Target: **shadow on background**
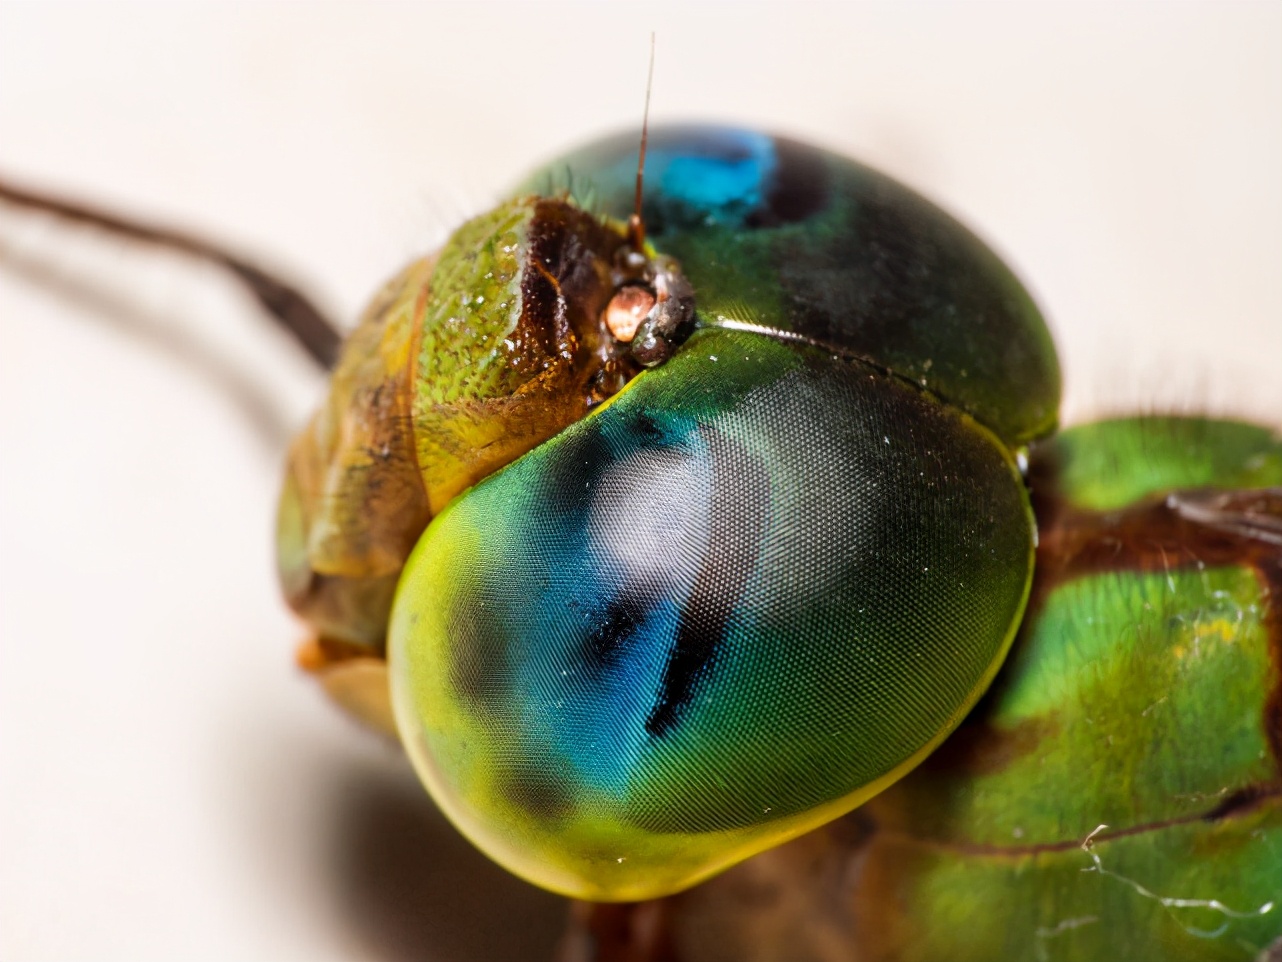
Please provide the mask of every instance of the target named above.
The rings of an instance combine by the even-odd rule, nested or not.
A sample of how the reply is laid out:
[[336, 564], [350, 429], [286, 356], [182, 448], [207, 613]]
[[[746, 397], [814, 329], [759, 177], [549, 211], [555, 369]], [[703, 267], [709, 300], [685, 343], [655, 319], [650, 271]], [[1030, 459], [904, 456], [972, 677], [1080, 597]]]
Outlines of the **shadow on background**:
[[549, 960], [566, 925], [568, 902], [522, 882], [482, 856], [434, 807], [408, 769], [402, 778], [350, 779], [337, 785], [332, 795], [334, 827], [333, 875], [337, 901], [354, 936], [375, 957], [394, 962], [445, 960], [452, 962], [492, 962], [496, 960]]
[[[167, 270], [177, 284], [181, 276], [191, 291], [208, 293], [211, 285], [221, 285], [225, 296], [247, 296], [214, 267], [181, 255], [131, 245], [113, 237], [95, 237], [90, 229], [61, 227], [56, 236], [78, 241], [81, 255], [91, 252], [92, 269], [76, 263], [74, 258], [60, 260], [55, 253], [27, 250], [9, 235], [0, 235], [0, 260], [6, 273], [95, 318], [107, 329], [178, 364], [236, 405], [268, 453], [277, 457], [299, 427], [281, 408], [270, 381], [235, 358], [229, 357], [205, 342], [175, 309], [160, 313], [131, 291], [131, 287], [146, 287], [146, 269]], [[269, 320], [263, 319], [264, 336], [282, 339]], [[244, 314], [253, 319], [260, 311], [247, 300]], [[103, 276], [114, 271], [124, 276], [112, 283]], [[14, 220], [32, 217], [24, 213]]]

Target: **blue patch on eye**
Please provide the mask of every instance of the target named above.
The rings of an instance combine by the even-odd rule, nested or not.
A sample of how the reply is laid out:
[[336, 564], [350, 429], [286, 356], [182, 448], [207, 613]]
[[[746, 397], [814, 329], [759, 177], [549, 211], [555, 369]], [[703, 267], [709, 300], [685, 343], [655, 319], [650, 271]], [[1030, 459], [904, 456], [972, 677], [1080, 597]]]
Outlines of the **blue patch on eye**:
[[711, 212], [723, 211], [740, 215], [761, 205], [778, 162], [773, 138], [755, 132], [693, 128], [666, 133], [650, 146], [647, 158], [647, 181], [657, 187], [657, 194], [666, 202]]
[[[691, 422], [672, 416], [653, 416], [644, 411], [635, 416], [605, 423], [607, 432], [585, 431], [585, 443], [568, 447], [561, 463], [568, 468], [593, 463], [606, 449], [613, 452], [611, 472], [594, 471], [590, 483], [594, 506], [522, 531], [517, 556], [547, 559], [543, 577], [513, 590], [538, 602], [522, 607], [508, 635], [527, 641], [512, 649], [516, 661], [514, 698], [520, 732], [552, 765], [568, 764], [579, 784], [619, 799], [626, 796], [654, 739], [645, 726], [664, 690], [663, 679], [681, 629], [682, 610], [688, 605], [694, 569], [660, 553], [660, 544], [678, 537], [706, 538], [700, 519], [707, 510], [701, 499], [683, 498], [689, 517], [668, 504], [667, 483], [698, 491], [710, 490], [711, 457]], [[546, 490], [533, 490], [532, 499], [543, 505], [562, 495], [569, 477], [549, 471]], [[617, 484], [625, 491], [654, 493], [620, 503]], [[648, 451], [647, 457], [632, 457], [639, 448]]]
[[626, 640], [612, 663], [593, 678], [586, 678], [583, 666], [562, 668], [567, 674], [554, 680], [550, 688], [556, 701], [545, 706], [533, 723], [543, 729], [548, 742], [567, 760], [584, 784], [613, 795], [623, 795], [634, 778], [648, 741], [643, 722], [651, 710], [667, 659], [678, 629], [679, 612], [677, 603], [668, 600], [651, 609]]
[[[767, 207], [783, 165], [775, 138], [759, 132], [733, 128], [690, 125], [658, 128], [650, 132], [645, 169], [644, 205], [648, 231], [655, 234], [713, 223], [731, 226], [746, 223], [753, 212]], [[565, 191], [589, 211], [624, 221], [633, 211], [639, 136], [631, 131], [595, 145], [537, 173], [519, 189], [551, 196]]]

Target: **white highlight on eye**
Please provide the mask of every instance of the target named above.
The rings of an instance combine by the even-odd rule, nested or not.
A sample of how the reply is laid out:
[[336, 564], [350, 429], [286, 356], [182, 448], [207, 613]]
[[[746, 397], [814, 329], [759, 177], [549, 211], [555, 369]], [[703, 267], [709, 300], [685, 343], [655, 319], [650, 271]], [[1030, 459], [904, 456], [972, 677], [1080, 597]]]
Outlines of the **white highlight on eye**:
[[700, 462], [690, 450], [647, 447], [628, 455], [604, 472], [595, 488], [589, 521], [590, 540], [603, 564], [627, 582], [670, 584], [674, 581], [691, 581], [698, 569], [709, 534], [709, 500], [698, 493], [711, 491], [710, 464]]

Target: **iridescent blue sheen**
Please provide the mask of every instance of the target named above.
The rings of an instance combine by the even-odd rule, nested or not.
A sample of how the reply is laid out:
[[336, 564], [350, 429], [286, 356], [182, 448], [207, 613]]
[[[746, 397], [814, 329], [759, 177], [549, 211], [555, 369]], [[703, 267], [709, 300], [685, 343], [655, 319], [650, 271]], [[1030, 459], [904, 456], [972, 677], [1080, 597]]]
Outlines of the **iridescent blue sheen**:
[[[657, 249], [676, 259], [695, 290], [698, 324], [744, 324], [794, 334], [900, 373], [977, 418], [1009, 444], [1022, 444], [1054, 429], [1061, 380], [1053, 344], [1037, 308], [1013, 274], [981, 240], [939, 208], [892, 179], [848, 159], [792, 140], [735, 127], [657, 127], [650, 132], [643, 210], [647, 234]], [[633, 211], [639, 137], [624, 135], [598, 141], [547, 167], [524, 184], [521, 191], [566, 192], [586, 208], [622, 220]]]
[[481, 483], [434, 520], [406, 566], [393, 613], [389, 644], [398, 712], [423, 778], [456, 824], [512, 869], [559, 890], [596, 898], [630, 898], [679, 886], [855, 803], [942, 738], [991, 678], [1019, 620], [1031, 570], [1031, 525], [1026, 496], [1009, 453], [975, 422], [889, 374], [829, 354], [755, 333], [710, 329], [697, 332], [667, 364], [641, 375], [604, 407]]
[[[778, 164], [774, 139], [759, 132], [726, 128], [703, 128], [698, 139], [664, 130], [657, 131], [648, 148], [646, 174], [656, 202], [666, 205], [681, 205], [724, 224], [742, 221], [748, 213], [762, 204]], [[627, 174], [627, 158], [618, 162], [619, 169], [601, 173], [604, 180]]]
[[[1032, 511], [1011, 449], [1054, 426], [1059, 380], [1053, 348], [1037, 310], [1008, 269], [966, 228], [907, 188], [857, 163], [797, 142], [733, 128], [665, 128], [652, 131], [643, 210], [647, 237], [680, 283], [654, 283], [655, 296], [674, 291], [683, 312], [666, 353], [602, 405], [465, 492], [434, 518], [406, 564], [389, 625], [388, 647], [398, 725], [420, 775], [446, 814], [495, 860], [541, 885], [582, 898], [626, 901], [670, 893], [851, 809], [899, 778], [936, 746], [979, 698], [1001, 663], [1026, 603], [1033, 558]], [[603, 140], [553, 165], [529, 185], [581, 219], [589, 209], [620, 234], [633, 203], [636, 139]], [[563, 283], [548, 287], [548, 307], [581, 309]], [[537, 277], [576, 266], [568, 252], [530, 272]], [[603, 275], [596, 262], [577, 265], [586, 278]]]

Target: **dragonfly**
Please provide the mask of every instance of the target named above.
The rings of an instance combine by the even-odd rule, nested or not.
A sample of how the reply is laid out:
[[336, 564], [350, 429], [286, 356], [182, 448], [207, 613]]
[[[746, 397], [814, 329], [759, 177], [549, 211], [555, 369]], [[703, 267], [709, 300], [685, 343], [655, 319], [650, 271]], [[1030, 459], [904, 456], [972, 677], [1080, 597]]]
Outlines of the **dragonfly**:
[[[1054, 304], [1050, 304], [1050, 308], [1054, 308]], [[304, 405], [299, 405], [299, 407], [304, 407]], [[285, 628], [286, 632], [287, 630], [287, 625]], [[274, 464], [272, 465], [273, 469], [274, 469]], [[1106, 861], [1105, 864], [1106, 866]], [[1009, 244], [1008, 245], [1009, 247]], [[264, 660], [265, 662], [265, 659]]]
[[[329, 400], [292, 446], [278, 515], [277, 560], [286, 596], [316, 635], [300, 658], [353, 714], [399, 736], [438, 805], [488, 855], [527, 880], [592, 903], [630, 903], [631, 921], [660, 913], [668, 925], [634, 937], [609, 907], [588, 908], [580, 954], [699, 958], [738, 938], [742, 958], [818, 957], [843, 940], [849, 957], [1091, 957], [1124, 943], [1130, 955], [1171, 948], [1188, 957], [1270, 952], [1282, 846], [1275, 596], [1282, 584], [1282, 444], [1264, 428], [1192, 418], [1130, 419], [1080, 427], [1051, 442], [1060, 384], [1053, 348], [1037, 310], [1004, 266], [959, 224], [882, 175], [808, 145], [737, 128], [698, 126], [655, 131], [659, 186], [642, 195], [646, 132], [635, 160], [619, 136], [559, 160], [385, 286], [342, 351], [335, 328], [295, 289], [204, 244], [5, 187], [3, 199], [213, 260], [239, 279], [333, 377]], [[767, 884], [810, 892], [803, 903], [764, 913], [734, 866], [758, 852], [776, 868]], [[1065, 868], [1063, 833], [1080, 809], [1112, 812], [1124, 825], [1099, 824], [1080, 844], [1091, 865]], [[1108, 858], [1224, 895], [1163, 895], [1101, 860]], [[807, 832], [804, 869], [769, 850]], [[1130, 888], [1116, 893], [1079, 880], [1087, 870]], [[1212, 928], [1179, 920], [1188, 909], [1216, 917]], [[634, 213], [620, 178], [636, 164]], [[968, 914], [991, 920], [963, 934], [956, 922]], [[648, 229], [680, 262], [646, 245]]]

